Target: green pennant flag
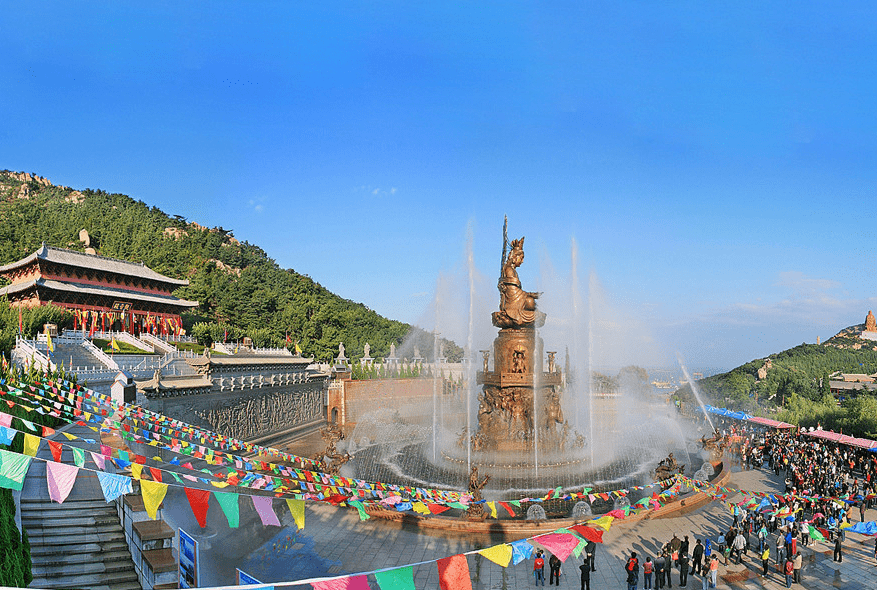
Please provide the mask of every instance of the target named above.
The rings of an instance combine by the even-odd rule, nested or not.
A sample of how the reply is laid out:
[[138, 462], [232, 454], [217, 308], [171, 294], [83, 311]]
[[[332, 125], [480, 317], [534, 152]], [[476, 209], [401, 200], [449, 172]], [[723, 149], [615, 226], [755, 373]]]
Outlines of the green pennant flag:
[[18, 491], [22, 490], [24, 479], [28, 470], [31, 460], [31, 456], [23, 455], [3, 450], [0, 450], [0, 487], [6, 488]]
[[375, 572], [375, 576], [378, 584], [381, 590], [415, 590], [413, 578], [413, 566], [407, 566], [400, 568], [391, 570]]
[[446, 504], [451, 508], [454, 508], [466, 511], [468, 510], [468, 506], [458, 502], [450, 502]]
[[238, 494], [214, 492], [213, 493], [228, 521], [230, 528], [239, 528], [239, 511]]
[[810, 538], [816, 540], [821, 541], [825, 541], [825, 538], [817, 528], [809, 524], [809, 534]]
[[71, 447], [71, 452], [72, 450], [75, 465], [80, 468], [83, 468], [85, 464], [85, 452], [81, 449], [77, 447]]
[[368, 520], [370, 517], [365, 510], [362, 502], [358, 500], [349, 500], [347, 503], [357, 509], [361, 521]]

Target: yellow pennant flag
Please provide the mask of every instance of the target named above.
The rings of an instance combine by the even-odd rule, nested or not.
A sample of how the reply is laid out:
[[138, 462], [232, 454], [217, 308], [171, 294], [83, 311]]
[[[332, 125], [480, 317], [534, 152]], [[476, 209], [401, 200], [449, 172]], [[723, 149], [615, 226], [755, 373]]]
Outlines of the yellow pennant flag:
[[491, 516], [492, 518], [496, 519], [498, 518], [497, 514], [496, 503], [493, 501], [489, 501], [486, 503], [490, 510]]
[[503, 567], [507, 567], [511, 560], [513, 551], [511, 545], [507, 544], [501, 544], [478, 551], [478, 553], [482, 555], [491, 561]]
[[146, 510], [151, 519], [155, 520], [158, 508], [162, 502], [167, 492], [168, 485], [163, 483], [147, 480], [141, 480], [141, 492]]
[[218, 488], [223, 488], [231, 485], [226, 482], [222, 481], [211, 481], [210, 483], [214, 486]]
[[599, 526], [605, 530], [608, 531], [615, 517], [609, 516], [604, 516], [590, 521], [590, 523]]
[[423, 502], [418, 501], [413, 503], [412, 508], [416, 513], [426, 515], [431, 514], [428, 508]]
[[34, 435], [26, 433], [23, 433], [24, 437], [24, 446], [23, 450], [24, 454], [32, 457], [36, 456], [40, 443], [42, 439]]
[[291, 499], [286, 499], [287, 505], [298, 529], [301, 530], [305, 527], [305, 504], [303, 500]]
[[79, 437], [76, 437], [76, 436], [66, 432], [62, 432], [63, 435], [69, 440], [75, 440]]
[[141, 473], [144, 465], [133, 463], [130, 465], [132, 473], [132, 478], [136, 480], [141, 480]]

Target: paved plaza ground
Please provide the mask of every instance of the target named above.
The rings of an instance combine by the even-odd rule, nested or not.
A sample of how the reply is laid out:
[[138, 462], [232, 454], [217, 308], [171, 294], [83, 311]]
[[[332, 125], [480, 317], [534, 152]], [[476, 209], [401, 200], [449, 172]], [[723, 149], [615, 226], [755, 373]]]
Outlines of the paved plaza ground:
[[[308, 509], [309, 522], [300, 537], [298, 549], [308, 553], [281, 565], [282, 559], [275, 563], [287, 571], [287, 580], [312, 575], [360, 572], [440, 558], [504, 541], [490, 538], [463, 539], [452, 535], [428, 535], [397, 524], [374, 519], [360, 523], [354, 511], [337, 510], [323, 505]], [[604, 535], [605, 544], [598, 546], [596, 561], [597, 571], [592, 573], [591, 589], [626, 588], [626, 576], [623, 567], [630, 550], [635, 550], [643, 558], [652, 555], [675, 534], [681, 538], [688, 534], [693, 548], [695, 539], [709, 536], [713, 540], [730, 526], [733, 517], [721, 502], [712, 502], [697, 511], [682, 517], [641, 521], [630, 525], [618, 524]], [[877, 562], [874, 558], [874, 539], [850, 533], [845, 541], [843, 564], [832, 561], [832, 544], [820, 543], [801, 549], [804, 560], [802, 583], [792, 588], [823, 589], [877, 588]], [[531, 560], [504, 569], [478, 555], [467, 557], [475, 590], [522, 588], [534, 585]], [[785, 587], [784, 577], [778, 574], [772, 561], [772, 571], [766, 578], [761, 576], [761, 561], [751, 553], [741, 565], [720, 565], [718, 588], [780, 589]], [[782, 491], [781, 479], [763, 470], [742, 471], [733, 466], [729, 487], [753, 490]], [[429, 563], [414, 567], [416, 587], [426, 589], [439, 587], [436, 564]], [[580, 588], [579, 561], [571, 556], [563, 566], [560, 588]], [[276, 561], [263, 559], [265, 582], [282, 580], [269, 574], [267, 563]], [[688, 588], [701, 588], [701, 578], [690, 574]], [[877, 510], [869, 510], [866, 519], [877, 518]], [[674, 588], [679, 588], [677, 569], [673, 575]], [[253, 570], [259, 569], [257, 561], [252, 561]], [[640, 575], [639, 589], [644, 583]]]
[[[288, 511], [276, 500], [275, 507], [283, 527], [263, 527], [250, 502], [240, 501], [240, 528], [230, 530], [222, 512], [212, 499], [205, 530], [197, 526], [181, 488], [170, 487], [161, 515], [173, 528], [182, 527], [202, 543], [202, 586], [233, 585], [236, 566], [265, 583], [365, 572], [428, 561], [413, 568], [417, 589], [439, 588], [437, 567], [433, 560], [495, 545], [512, 539], [479, 535], [462, 537], [458, 534], [424, 531], [409, 525], [374, 518], [361, 522], [356, 511], [308, 501], [305, 529], [297, 530]], [[598, 546], [591, 584], [592, 589], [626, 588], [624, 562], [632, 549], [642, 557], [655, 554], [674, 535], [694, 539], [708, 536], [715, 540], [720, 530], [726, 531], [733, 518], [723, 503], [715, 501], [690, 514], [674, 518], [647, 520], [629, 524], [618, 522], [604, 536], [605, 543]], [[843, 563], [834, 563], [829, 543], [818, 543], [801, 549], [804, 557], [803, 584], [792, 587], [812, 589], [844, 589], [877, 588], [877, 562], [874, 557], [874, 539], [850, 532], [845, 542]], [[534, 585], [531, 560], [504, 569], [479, 555], [469, 555], [468, 561], [475, 590], [523, 588]], [[761, 577], [761, 561], [752, 554], [740, 565], [719, 566], [719, 588], [784, 589], [784, 580], [773, 567], [768, 578]], [[760, 491], [782, 491], [781, 479], [764, 470], [741, 471], [733, 466], [728, 487]], [[33, 468], [27, 479], [22, 497], [34, 499], [47, 497], [44, 469]], [[563, 566], [560, 587], [579, 588], [579, 560], [571, 556]], [[83, 494], [101, 498], [93, 477], [78, 479], [72, 497]], [[689, 576], [689, 588], [701, 588], [699, 576]], [[877, 510], [868, 510], [866, 520], [877, 519]], [[678, 571], [674, 571], [674, 589], [678, 589]], [[48, 457], [47, 449], [43, 446], [40, 457]], [[372, 588], [378, 587], [371, 576]], [[310, 584], [296, 586], [310, 589]]]

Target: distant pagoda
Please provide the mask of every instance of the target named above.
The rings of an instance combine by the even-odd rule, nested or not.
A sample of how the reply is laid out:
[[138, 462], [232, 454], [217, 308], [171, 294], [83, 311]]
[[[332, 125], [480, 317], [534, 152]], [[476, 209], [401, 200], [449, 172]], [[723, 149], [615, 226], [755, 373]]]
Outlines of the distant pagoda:
[[13, 283], [0, 290], [0, 296], [6, 296], [13, 307], [34, 307], [51, 303], [74, 312], [77, 328], [117, 329], [135, 333], [146, 332], [161, 334], [179, 332], [182, 326], [180, 315], [183, 311], [197, 307], [198, 302], [181, 299], [172, 295], [173, 290], [188, 285], [188, 281], [167, 277], [139, 263], [42, 245], [37, 251], [22, 259], [0, 267], [0, 275]]

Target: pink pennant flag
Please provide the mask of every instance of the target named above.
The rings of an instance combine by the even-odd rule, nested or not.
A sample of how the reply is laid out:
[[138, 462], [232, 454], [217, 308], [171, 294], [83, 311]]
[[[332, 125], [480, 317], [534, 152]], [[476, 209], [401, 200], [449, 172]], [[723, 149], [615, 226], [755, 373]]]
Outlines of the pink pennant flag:
[[100, 445], [101, 453], [103, 456], [108, 457], [112, 457], [112, 448], [108, 446], [104, 445]]
[[573, 551], [580, 541], [575, 535], [564, 533], [551, 533], [537, 536], [532, 540], [544, 547], [551, 553], [557, 556], [561, 561], [565, 561]]
[[101, 470], [105, 470], [105, 459], [104, 455], [98, 454], [93, 452], [89, 452], [94, 462]]
[[272, 507], [273, 499], [272, 497], [260, 496], [251, 496], [255, 508], [261, 519], [263, 525], [282, 526], [278, 518]]
[[13, 416], [4, 413], [0, 413], [0, 426], [6, 427], [10, 427], [11, 425], [11, 421]]
[[63, 503], [72, 489], [79, 469], [74, 465], [46, 461], [47, 475], [47, 483], [50, 497], [54, 502]]
[[370, 590], [366, 576], [361, 575], [316, 582], [310, 582], [315, 590]]

